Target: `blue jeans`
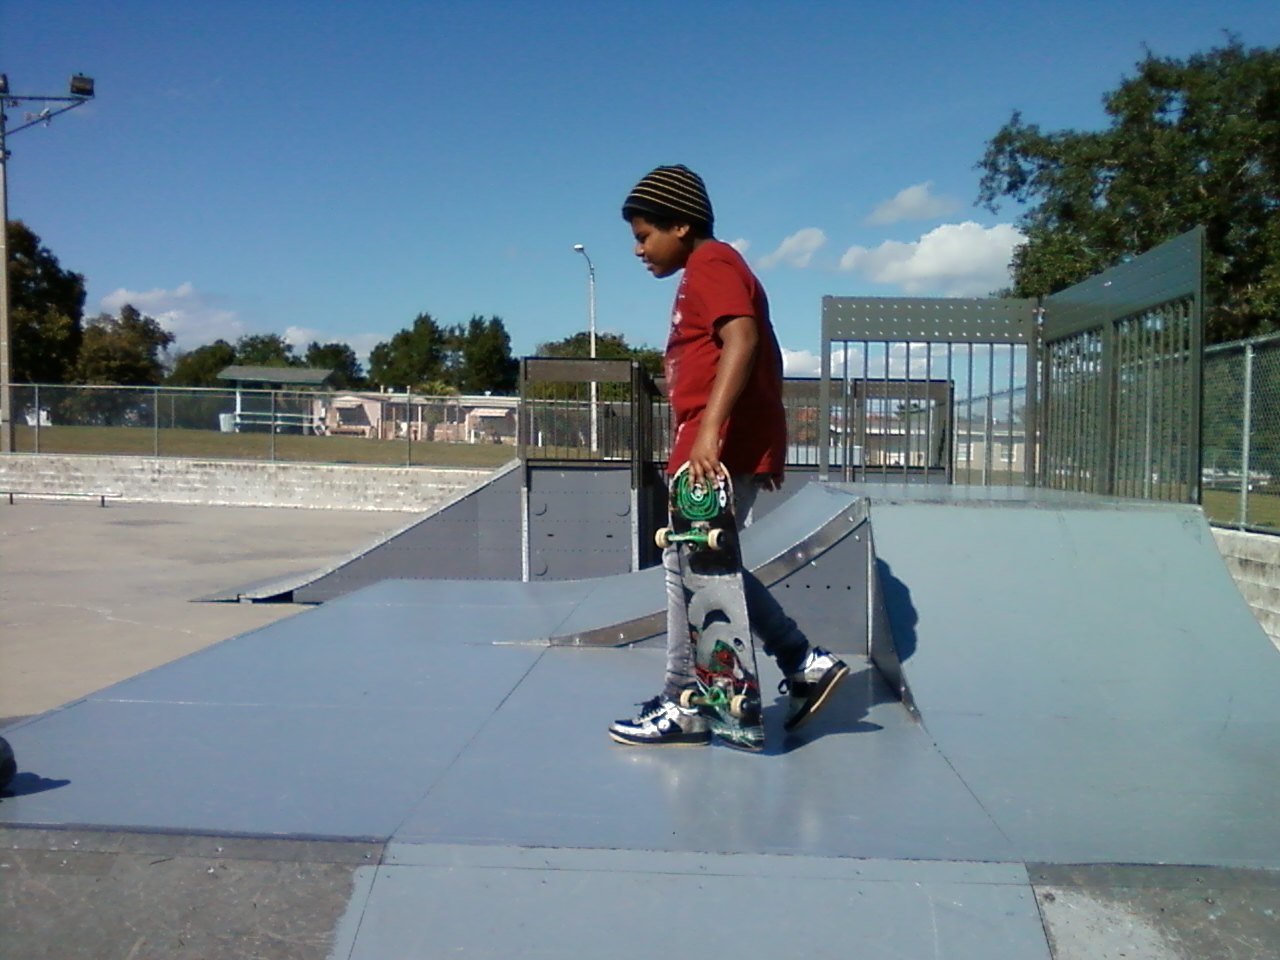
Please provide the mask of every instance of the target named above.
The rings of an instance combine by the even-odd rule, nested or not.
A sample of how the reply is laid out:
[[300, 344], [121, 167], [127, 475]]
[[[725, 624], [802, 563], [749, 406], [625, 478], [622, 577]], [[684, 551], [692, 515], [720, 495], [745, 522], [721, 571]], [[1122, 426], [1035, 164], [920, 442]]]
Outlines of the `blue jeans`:
[[[788, 675], [798, 670], [809, 647], [809, 641], [760, 581], [752, 573], [744, 571], [743, 577], [748, 613], [753, 632], [762, 643], [765, 653], [775, 658], [784, 674]], [[680, 579], [677, 549], [673, 545], [662, 552], [668, 605], [667, 616], [667, 659], [663, 696], [677, 700], [680, 690], [693, 684], [694, 651], [689, 636], [683, 587]], [[740, 528], [750, 525], [753, 505], [760, 488], [754, 476], [734, 476], [735, 512]]]

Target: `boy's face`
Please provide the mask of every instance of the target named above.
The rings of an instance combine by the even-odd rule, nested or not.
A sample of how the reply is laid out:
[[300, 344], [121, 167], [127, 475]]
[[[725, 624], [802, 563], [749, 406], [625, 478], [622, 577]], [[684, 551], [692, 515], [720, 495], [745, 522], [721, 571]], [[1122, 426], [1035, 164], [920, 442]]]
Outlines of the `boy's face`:
[[684, 267], [691, 250], [690, 226], [686, 224], [675, 224], [668, 230], [660, 229], [642, 217], [638, 216], [630, 220], [636, 244], [634, 252], [655, 277], [662, 278], [670, 276]]

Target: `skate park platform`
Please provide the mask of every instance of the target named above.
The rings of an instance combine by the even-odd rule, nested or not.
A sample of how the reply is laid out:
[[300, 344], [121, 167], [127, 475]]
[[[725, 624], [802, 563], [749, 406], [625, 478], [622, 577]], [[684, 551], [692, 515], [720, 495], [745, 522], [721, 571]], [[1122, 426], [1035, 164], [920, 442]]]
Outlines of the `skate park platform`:
[[603, 727], [658, 689], [663, 639], [609, 636], [652, 615], [662, 587], [654, 571], [562, 582], [384, 580], [114, 686], [7, 730], [21, 764], [13, 795], [0, 800], [7, 860], [24, 873], [10, 926], [17, 946], [59, 902], [95, 918], [64, 926], [64, 956], [162, 956], [174, 936], [199, 957], [642, 957], [707, 940], [738, 955], [889, 958], [1270, 957], [1279, 951], [1280, 825], [1272, 806], [1280, 787], [1280, 659], [1237, 593], [1198, 508], [1026, 490], [810, 483], [743, 534], [748, 559], [815, 641], [846, 653], [855, 673], [827, 712], [790, 738], [781, 733], [782, 698], [765, 710], [771, 742], [763, 757], [716, 748], [644, 750], [612, 744]]

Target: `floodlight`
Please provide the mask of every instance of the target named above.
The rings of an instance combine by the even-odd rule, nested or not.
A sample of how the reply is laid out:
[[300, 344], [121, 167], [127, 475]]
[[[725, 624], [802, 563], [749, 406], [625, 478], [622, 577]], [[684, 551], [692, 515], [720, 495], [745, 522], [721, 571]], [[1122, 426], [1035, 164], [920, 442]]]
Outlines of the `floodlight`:
[[94, 97], [94, 79], [78, 74], [73, 76], [70, 81], [70, 95], [77, 97], [90, 98]]
[[0, 95], [7, 95], [9, 92], [9, 87], [7, 75], [0, 73]]
[[572, 247], [574, 251], [581, 253], [585, 251], [584, 245], [580, 244], [576, 244]]

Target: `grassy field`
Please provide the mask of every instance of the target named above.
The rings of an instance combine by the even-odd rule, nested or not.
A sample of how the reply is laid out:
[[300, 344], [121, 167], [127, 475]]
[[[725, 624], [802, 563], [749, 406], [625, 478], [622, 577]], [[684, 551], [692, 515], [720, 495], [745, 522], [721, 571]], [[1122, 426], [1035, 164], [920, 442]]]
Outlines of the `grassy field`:
[[[1280, 532], [1280, 495], [1255, 492], [1248, 494], [1247, 523], [1252, 526]], [[1211, 520], [1226, 524], [1236, 524], [1239, 518], [1239, 493], [1234, 491], [1204, 490], [1202, 496], [1202, 502], [1206, 514]]]
[[[510, 445], [419, 442], [376, 440], [355, 437], [278, 434], [274, 437], [275, 461], [344, 464], [369, 464], [495, 468], [514, 458], [515, 450]], [[57, 426], [40, 430], [39, 449], [40, 453], [137, 456], [155, 456], [158, 434], [150, 428]], [[271, 460], [273, 438], [267, 433], [223, 433], [207, 430], [163, 428], [158, 431], [159, 456], [227, 460]], [[15, 428], [15, 449], [20, 452], [36, 452], [35, 429], [24, 425]]]

